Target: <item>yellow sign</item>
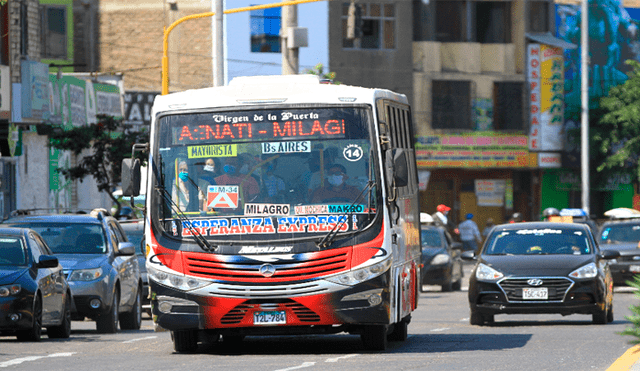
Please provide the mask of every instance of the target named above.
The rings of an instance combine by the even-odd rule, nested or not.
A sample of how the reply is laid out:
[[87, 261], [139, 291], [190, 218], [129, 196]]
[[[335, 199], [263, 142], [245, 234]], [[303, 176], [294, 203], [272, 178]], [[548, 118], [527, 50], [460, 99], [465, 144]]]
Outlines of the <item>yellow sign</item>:
[[226, 144], [224, 145], [213, 145], [191, 146], [188, 147], [188, 159], [197, 158], [222, 157], [237, 157], [237, 144]]

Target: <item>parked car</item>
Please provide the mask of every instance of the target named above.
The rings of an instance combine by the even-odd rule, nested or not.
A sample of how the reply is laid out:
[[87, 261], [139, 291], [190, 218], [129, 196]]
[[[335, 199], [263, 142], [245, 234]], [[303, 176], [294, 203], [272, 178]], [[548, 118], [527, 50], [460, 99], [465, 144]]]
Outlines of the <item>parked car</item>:
[[472, 252], [462, 253], [463, 259], [477, 259], [470, 279], [468, 297], [470, 308], [470, 324], [475, 325], [492, 324], [496, 314], [558, 313], [563, 315], [578, 314], [591, 314], [593, 323], [602, 324], [613, 321], [613, 280], [607, 260], [620, 256], [616, 251], [599, 249], [589, 227], [585, 224], [544, 222], [515, 223], [495, 226], [478, 257]]
[[614, 285], [625, 285], [628, 280], [633, 282], [633, 276], [640, 274], [640, 218], [629, 218], [610, 220], [605, 222], [601, 225], [598, 237], [598, 243], [602, 249], [615, 250], [619, 252], [620, 256], [611, 262], [611, 270], [613, 277]]
[[129, 241], [134, 244], [141, 274], [143, 287], [142, 293], [142, 309], [151, 317], [151, 309], [149, 293], [149, 289], [146, 266], [145, 242], [144, 237], [144, 220], [120, 220], [119, 222], [125, 233]]
[[69, 283], [75, 304], [75, 309], [71, 319], [81, 320], [87, 317], [96, 321], [97, 330], [102, 333], [116, 333], [119, 324], [122, 329], [139, 329], [141, 325], [142, 280], [134, 245], [127, 238], [117, 220], [101, 210], [87, 214], [29, 215], [16, 216], [4, 221], [7, 226], [30, 228], [38, 232], [58, 258], [64, 270], [65, 277]]
[[421, 293], [423, 290], [423, 285], [440, 285], [442, 291], [460, 290], [463, 276], [463, 264], [460, 256], [461, 254], [462, 244], [458, 242], [454, 242], [451, 236], [444, 227], [431, 224], [421, 224], [421, 231], [422, 257], [421, 282]]
[[61, 265], [40, 235], [33, 230], [22, 228], [0, 228], [0, 335], [16, 335], [20, 341], [40, 341], [43, 327], [47, 329], [48, 338], [69, 338], [71, 329], [71, 313], [73, 305], [70, 288], [63, 274]]

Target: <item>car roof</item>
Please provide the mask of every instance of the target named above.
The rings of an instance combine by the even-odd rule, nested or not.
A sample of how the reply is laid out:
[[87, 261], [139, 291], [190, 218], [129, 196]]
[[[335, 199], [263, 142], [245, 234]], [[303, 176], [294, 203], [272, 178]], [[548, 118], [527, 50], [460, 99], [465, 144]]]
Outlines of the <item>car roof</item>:
[[7, 236], [24, 236], [31, 229], [27, 228], [7, 227], [0, 226], [0, 235]]
[[604, 222], [603, 222], [601, 227], [603, 227], [611, 225], [640, 225], [640, 218], [633, 218], [629, 219], [622, 219], [608, 220]]
[[50, 223], [54, 222], [61, 223], [95, 224], [101, 224], [102, 221], [88, 214], [52, 214], [48, 215], [24, 215], [12, 217], [1, 222], [8, 225], [22, 223]]
[[585, 224], [581, 223], [570, 223], [548, 222], [520, 222], [518, 223], [514, 223], [502, 224], [495, 226], [494, 231], [520, 230], [521, 229], [560, 229], [583, 230], [588, 230], [589, 227]]

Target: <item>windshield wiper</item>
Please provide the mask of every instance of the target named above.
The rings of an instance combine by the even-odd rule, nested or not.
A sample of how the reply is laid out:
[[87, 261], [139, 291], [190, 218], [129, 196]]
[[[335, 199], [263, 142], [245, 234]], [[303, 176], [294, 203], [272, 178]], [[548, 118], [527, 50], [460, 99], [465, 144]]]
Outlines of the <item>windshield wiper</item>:
[[[332, 229], [318, 242], [317, 247], [321, 249], [328, 247], [336, 237], [341, 227], [346, 223], [349, 218], [353, 213], [354, 208], [353, 207], [362, 197], [367, 190], [373, 187], [375, 183], [371, 180], [369, 180], [366, 185], [357, 197], [348, 208], [346, 212], [339, 213], [338, 216], [339, 223], [336, 223]], [[343, 215], [346, 218], [342, 218]]]
[[217, 245], [212, 245], [200, 234], [199, 230], [192, 226], [191, 220], [182, 212], [176, 203], [172, 200], [171, 196], [167, 190], [163, 187], [158, 187], [157, 189], [162, 195], [165, 200], [171, 205], [171, 209], [177, 214], [182, 224], [187, 226], [193, 235], [195, 240], [198, 244], [202, 250], [209, 252], [216, 251], [218, 247]]

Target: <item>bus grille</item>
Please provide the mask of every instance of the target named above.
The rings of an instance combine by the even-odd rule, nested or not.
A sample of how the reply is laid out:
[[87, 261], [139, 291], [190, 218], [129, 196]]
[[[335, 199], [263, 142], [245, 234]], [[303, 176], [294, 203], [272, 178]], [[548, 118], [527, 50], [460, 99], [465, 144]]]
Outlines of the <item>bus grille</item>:
[[272, 301], [268, 301], [250, 300], [237, 306], [224, 315], [221, 319], [221, 323], [227, 325], [240, 324], [247, 314], [253, 311], [263, 310], [266, 306], [274, 309], [287, 310], [287, 309], [293, 312], [300, 322], [312, 323], [320, 321], [320, 316], [305, 306], [292, 300]]
[[[352, 248], [342, 248], [316, 252], [291, 255], [269, 255], [274, 261], [266, 263], [264, 260], [252, 259], [250, 255], [237, 256], [196, 253], [185, 253], [186, 274], [216, 280], [230, 282], [245, 282], [260, 283], [287, 282], [308, 280], [329, 275], [348, 270], [350, 266]], [[275, 268], [273, 275], [267, 277], [260, 272], [261, 266], [268, 264]], [[255, 256], [259, 258], [268, 256]]]
[[[548, 299], [544, 301], [563, 301], [566, 293], [574, 283], [566, 278], [556, 277], [554, 278], [540, 278], [543, 282], [542, 286], [548, 288]], [[522, 289], [525, 288], [532, 287], [528, 283], [529, 278], [509, 278], [498, 283], [505, 293], [509, 301], [523, 301], [522, 294]]]

